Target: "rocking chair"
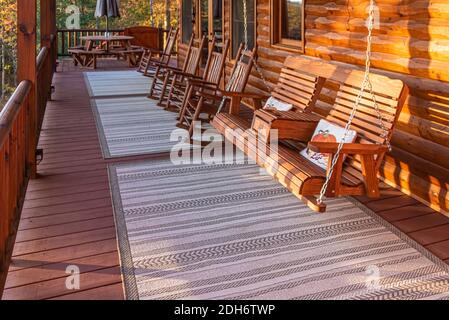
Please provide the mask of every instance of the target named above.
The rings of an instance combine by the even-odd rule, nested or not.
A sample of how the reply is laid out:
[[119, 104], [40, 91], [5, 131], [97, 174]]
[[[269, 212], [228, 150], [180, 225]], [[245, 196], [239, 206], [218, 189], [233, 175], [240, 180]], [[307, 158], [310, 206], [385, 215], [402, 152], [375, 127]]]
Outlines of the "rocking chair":
[[[240, 94], [244, 91], [250, 75], [255, 56], [256, 48], [251, 51], [244, 50], [244, 44], [241, 44], [238, 51], [235, 64], [234, 64], [227, 87], [223, 90], [219, 88], [219, 82], [210, 82], [206, 80], [189, 79], [188, 82], [189, 87], [184, 98], [183, 104], [180, 115], [178, 126], [189, 130], [189, 136], [192, 137], [194, 129], [195, 121], [202, 120], [210, 121], [228, 101], [227, 97]], [[213, 71], [212, 67], [211, 70], [212, 75], [219, 73]], [[232, 98], [230, 108], [233, 108]], [[208, 118], [203, 118], [205, 114]]]
[[153, 77], [159, 67], [164, 66], [168, 66], [170, 62], [171, 58], [174, 53], [174, 47], [176, 43], [178, 35], [179, 29], [175, 28], [171, 28], [168, 33], [166, 46], [163, 51], [159, 51], [148, 49], [146, 49], [141, 58], [139, 66], [137, 71], [142, 73], [148, 77]]

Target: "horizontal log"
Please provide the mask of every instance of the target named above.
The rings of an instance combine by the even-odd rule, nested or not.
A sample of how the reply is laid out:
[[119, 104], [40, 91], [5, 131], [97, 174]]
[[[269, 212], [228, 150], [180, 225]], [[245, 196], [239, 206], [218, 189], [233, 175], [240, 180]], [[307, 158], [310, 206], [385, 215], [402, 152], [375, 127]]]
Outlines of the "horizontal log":
[[[399, 72], [425, 78], [449, 82], [449, 71], [447, 67], [447, 62], [442, 62], [426, 59], [408, 59], [389, 54], [374, 52], [372, 56], [372, 64], [375, 68]], [[364, 65], [365, 61], [365, 54], [362, 52], [351, 50], [353, 49], [338, 47], [328, 47], [317, 45], [313, 43], [307, 43], [305, 51], [307, 55], [318, 57], [326, 60], [339, 61], [356, 65]]]
[[448, 163], [449, 155], [449, 148], [428, 140], [413, 135], [400, 130], [396, 130], [393, 134], [392, 140], [392, 144], [398, 147], [403, 150], [409, 150], [413, 154], [423, 159], [444, 167], [446, 167]]
[[[402, 58], [411, 59], [421, 58], [430, 60], [449, 61], [449, 40], [427, 41], [417, 41], [407, 35], [402, 37], [386, 35], [375, 35], [372, 39], [372, 50], [376, 52], [396, 55]], [[325, 45], [339, 47], [349, 47], [353, 50], [365, 51], [367, 46], [366, 37], [366, 32], [361, 33], [357, 32], [340, 31], [338, 32], [334, 31], [330, 32], [321, 30], [306, 30], [306, 39], [310, 42], [320, 45]]]

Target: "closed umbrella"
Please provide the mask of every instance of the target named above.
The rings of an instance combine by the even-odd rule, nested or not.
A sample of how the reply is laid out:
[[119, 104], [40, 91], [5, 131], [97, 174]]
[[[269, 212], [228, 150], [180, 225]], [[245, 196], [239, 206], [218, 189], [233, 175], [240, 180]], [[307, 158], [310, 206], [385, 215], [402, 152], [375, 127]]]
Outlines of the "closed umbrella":
[[120, 17], [119, 6], [119, 0], [97, 0], [96, 10], [95, 13], [95, 17], [106, 17], [106, 36], [109, 36], [109, 18], [112, 17]]

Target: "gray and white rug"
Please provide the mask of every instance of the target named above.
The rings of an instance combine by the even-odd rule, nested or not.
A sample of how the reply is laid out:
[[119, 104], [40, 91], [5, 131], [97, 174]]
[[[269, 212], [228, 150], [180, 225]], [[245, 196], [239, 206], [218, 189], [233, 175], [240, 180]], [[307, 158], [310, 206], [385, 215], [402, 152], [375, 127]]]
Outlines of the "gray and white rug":
[[84, 74], [90, 97], [109, 97], [127, 95], [148, 95], [152, 79], [144, 76], [140, 73], [134, 70], [127, 70], [125, 71], [115, 71], [93, 72], [84, 72]]
[[[176, 134], [183, 130], [176, 128], [176, 113], [167, 111], [162, 108], [157, 106], [155, 101], [144, 97], [132, 97], [108, 98], [90, 100], [96, 120], [99, 135], [104, 159], [147, 154], [158, 155], [168, 154], [175, 145], [180, 146], [179, 140], [175, 140]], [[173, 133], [173, 141], [170, 140]]]
[[169, 160], [153, 160], [130, 164], [110, 165], [109, 171], [126, 295], [127, 299], [443, 299], [449, 297], [449, 273], [444, 264], [424, 249], [356, 202], [345, 198], [328, 201], [328, 211], [323, 214], [314, 213], [269, 176], [260, 174], [259, 167], [251, 164], [190, 165], [174, 166]]

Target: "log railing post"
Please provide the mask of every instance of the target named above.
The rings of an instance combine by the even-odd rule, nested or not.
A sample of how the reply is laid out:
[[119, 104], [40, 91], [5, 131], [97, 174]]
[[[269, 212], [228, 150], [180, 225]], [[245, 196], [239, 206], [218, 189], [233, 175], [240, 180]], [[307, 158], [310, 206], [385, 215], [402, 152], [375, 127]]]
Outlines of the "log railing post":
[[50, 50], [49, 54], [53, 65], [57, 58], [57, 41], [52, 41], [52, 37], [56, 37], [57, 33], [56, 18], [56, 0], [40, 0], [40, 31], [41, 37], [40, 41], [41, 47], [46, 47]]
[[36, 157], [35, 152], [37, 145], [37, 122], [38, 116], [37, 112], [36, 85], [37, 76], [36, 71], [36, 36], [37, 16], [36, 18], [37, 6], [36, 1], [22, 0], [17, 0], [17, 18], [18, 24], [17, 47], [17, 61], [18, 65], [17, 72], [17, 81], [28, 80], [31, 82], [31, 89], [27, 100], [28, 104], [27, 107], [29, 120], [28, 124], [27, 133], [29, 142], [26, 148], [27, 152], [27, 162], [29, 170], [29, 174], [31, 178], [35, 178], [37, 170], [36, 165]]

